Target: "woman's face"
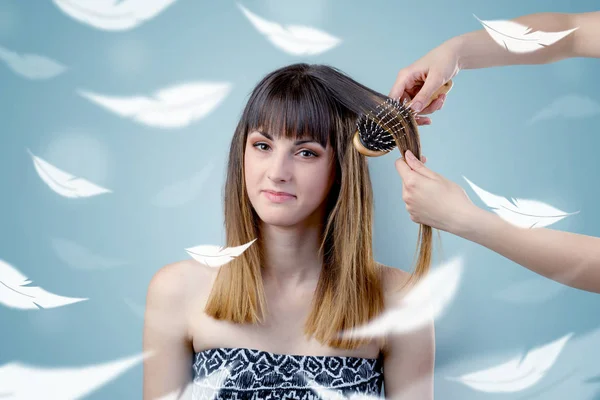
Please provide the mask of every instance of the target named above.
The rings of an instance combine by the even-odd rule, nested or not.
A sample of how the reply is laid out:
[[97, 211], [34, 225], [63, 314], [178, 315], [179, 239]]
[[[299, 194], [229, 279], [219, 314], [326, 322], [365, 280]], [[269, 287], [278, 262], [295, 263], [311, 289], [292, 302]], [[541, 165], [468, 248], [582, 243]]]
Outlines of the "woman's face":
[[[333, 165], [333, 151], [329, 143], [325, 149], [318, 142], [307, 140], [276, 139], [267, 133], [255, 130], [250, 132], [246, 141], [244, 162], [246, 187], [250, 201], [261, 220], [270, 225], [291, 226], [303, 222], [310, 217], [314, 217], [315, 221], [319, 221], [325, 206], [324, 202], [335, 179]], [[288, 194], [278, 195], [272, 192], [283, 192]]]

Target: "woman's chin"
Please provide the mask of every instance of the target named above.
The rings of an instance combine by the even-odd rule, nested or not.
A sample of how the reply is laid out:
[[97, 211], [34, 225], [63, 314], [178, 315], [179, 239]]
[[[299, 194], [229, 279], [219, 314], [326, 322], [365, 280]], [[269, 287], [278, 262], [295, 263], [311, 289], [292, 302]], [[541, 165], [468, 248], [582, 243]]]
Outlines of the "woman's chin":
[[282, 216], [273, 216], [271, 215], [263, 217], [259, 215], [259, 216], [263, 224], [272, 226], [285, 227], [290, 227], [298, 224], [298, 220], [293, 218]]
[[290, 212], [290, 210], [264, 210], [256, 212], [261, 221], [265, 224], [275, 226], [287, 227], [295, 225], [301, 222], [298, 216]]

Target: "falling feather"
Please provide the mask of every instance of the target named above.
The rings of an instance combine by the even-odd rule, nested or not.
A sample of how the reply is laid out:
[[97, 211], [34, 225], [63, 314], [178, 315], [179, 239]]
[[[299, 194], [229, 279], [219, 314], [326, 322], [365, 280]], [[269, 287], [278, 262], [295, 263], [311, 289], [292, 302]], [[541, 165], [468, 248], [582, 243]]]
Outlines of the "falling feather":
[[313, 380], [308, 378], [304, 377], [307, 382], [308, 387], [318, 395], [318, 397], [324, 400], [348, 400], [346, 396], [336, 391], [328, 389], [324, 386], [319, 384]]
[[128, 117], [140, 123], [150, 126], [162, 128], [177, 128], [186, 126], [195, 121], [203, 118], [217, 108], [229, 93], [232, 85], [228, 83], [214, 83], [192, 82], [163, 89], [154, 94], [154, 98], [140, 96], [128, 97], [114, 97], [102, 95], [87, 91], [79, 90], [80, 95], [97, 104], [123, 117]]
[[522, 359], [526, 351], [519, 354], [512, 351], [507, 355], [505, 350], [495, 350], [499, 343], [493, 340], [486, 343], [477, 344], [478, 352], [463, 351], [447, 363], [437, 366], [435, 370], [435, 378], [442, 388], [455, 394], [454, 398], [460, 399], [499, 398], [521, 400], [580, 399], [598, 400], [597, 396], [600, 385], [591, 383], [593, 376], [598, 374], [598, 360], [600, 356], [600, 327], [596, 326], [592, 331], [586, 329], [576, 333], [561, 352], [558, 358], [551, 368], [540, 381], [528, 388], [513, 394], [501, 393], [483, 395], [469, 386], [461, 384], [457, 385], [457, 379], [452, 377], [460, 376], [467, 371], [478, 371], [493, 365], [502, 364], [516, 356]]
[[101, 30], [114, 31], [122, 31], [131, 29], [148, 20], [152, 19], [177, 0], [125, 0], [121, 1], [115, 0], [53, 0], [57, 7], [63, 12], [74, 19], [80, 22]]
[[549, 301], [558, 294], [567, 289], [571, 282], [574, 282], [579, 276], [587, 271], [589, 263], [585, 262], [585, 257], [582, 257], [582, 262], [569, 265], [569, 267], [559, 271], [546, 274], [543, 276], [534, 273], [532, 278], [518, 282], [513, 284], [496, 295], [495, 297], [504, 301], [515, 303], [541, 303]]
[[186, 249], [189, 255], [199, 262], [211, 267], [219, 267], [229, 262], [243, 253], [257, 238], [245, 244], [235, 247], [225, 248], [214, 245], [201, 245]]
[[195, 378], [192, 382], [187, 384], [184, 390], [176, 390], [166, 395], [159, 398], [158, 400], [186, 400], [201, 399], [210, 400], [216, 398], [223, 386], [224, 381], [230, 376], [233, 365], [232, 363], [231, 365], [217, 369], [206, 376], [201, 378]]
[[204, 185], [211, 174], [215, 164], [214, 161], [211, 161], [192, 177], [176, 182], [164, 188], [156, 195], [152, 201], [152, 204], [161, 207], [176, 207], [181, 206], [197, 198], [200, 194], [204, 192]]
[[385, 336], [391, 334], [411, 332], [440, 317], [456, 294], [463, 266], [462, 257], [456, 257], [438, 268], [434, 269], [422, 280], [417, 283], [404, 297], [400, 305], [389, 309], [363, 326], [342, 332], [340, 337], [350, 337], [357, 338]]
[[578, 27], [563, 31], [557, 32], [549, 32], [537, 31], [531, 32], [531, 28], [514, 21], [506, 20], [498, 20], [484, 21], [475, 16], [495, 42], [509, 51], [515, 53], [526, 53], [535, 51], [551, 45], [565, 37], [577, 29]]
[[55, 61], [46, 57], [34, 54], [19, 54], [2, 47], [0, 47], [0, 60], [2, 60], [16, 73], [28, 79], [35, 80], [41, 80], [53, 78], [61, 74], [68, 69], [66, 67]]
[[96, 185], [82, 178], [79, 178], [59, 169], [46, 161], [36, 156], [28, 149], [27, 149], [33, 160], [36, 171], [42, 180], [55, 192], [65, 197], [76, 198], [89, 197], [106, 193], [111, 193], [112, 191]]
[[55, 308], [87, 300], [87, 298], [74, 298], [61, 296], [48, 292], [41, 288], [36, 286], [25, 286], [32, 282], [14, 267], [6, 262], [0, 260], [0, 302], [9, 308], [24, 309]]
[[319, 384], [312, 379], [307, 378], [306, 376], [302, 375], [307, 383], [308, 387], [318, 395], [320, 399], [327, 400], [373, 400], [382, 399], [382, 396], [377, 396], [365, 394], [352, 393], [348, 396], [333, 390], [329, 389], [324, 386]]
[[589, 117], [600, 114], [600, 104], [592, 98], [586, 96], [574, 94], [569, 94], [556, 99], [550, 104], [539, 111], [526, 122], [530, 125], [539, 121], [552, 119], [583, 118]]
[[494, 296], [495, 297], [506, 302], [517, 304], [523, 304], [527, 303], [536, 304], [542, 304], [547, 302], [566, 289], [566, 286], [542, 276], [536, 276], [533, 278], [518, 282], [506, 288]]
[[293, 25], [285, 27], [275, 22], [271, 22], [256, 15], [238, 3], [238, 6], [254, 27], [278, 48], [292, 55], [315, 55], [323, 53], [335, 47], [341, 43], [341, 39], [319, 30], [312, 27]]
[[105, 384], [113, 380], [151, 354], [146, 353], [141, 355], [125, 358], [106, 363], [74, 368], [46, 368], [15, 362], [0, 366], [0, 382], [2, 382], [0, 390], [0, 398], [14, 400], [45, 399], [65, 399], [74, 400], [83, 398]]
[[543, 378], [554, 364], [566, 343], [572, 337], [573, 333], [569, 333], [561, 338], [544, 346], [539, 347], [527, 353], [525, 357], [517, 356], [505, 363], [480, 371], [463, 375], [457, 378], [447, 378], [448, 380], [460, 382], [476, 390], [486, 392], [518, 392], [533, 386]]
[[513, 203], [510, 203], [506, 198], [493, 194], [482, 189], [463, 176], [482, 201], [504, 220], [522, 228], [535, 228], [549, 226], [561, 220], [567, 216], [577, 214], [579, 211], [571, 213], [567, 213], [540, 201], [526, 199], [512, 198]]
[[93, 253], [88, 249], [73, 241], [61, 238], [52, 238], [51, 241], [53, 249], [56, 254], [63, 262], [71, 267], [71, 268], [81, 270], [93, 270], [106, 269], [123, 266], [127, 264], [127, 261], [106, 257]]

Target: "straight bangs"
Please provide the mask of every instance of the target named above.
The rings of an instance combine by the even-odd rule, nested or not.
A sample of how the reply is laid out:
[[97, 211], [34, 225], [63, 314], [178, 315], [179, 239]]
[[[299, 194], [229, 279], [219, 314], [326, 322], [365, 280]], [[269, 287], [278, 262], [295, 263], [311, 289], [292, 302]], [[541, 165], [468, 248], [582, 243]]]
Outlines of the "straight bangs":
[[264, 86], [249, 101], [247, 109], [247, 133], [256, 130], [269, 134], [275, 138], [283, 138], [291, 140], [304, 139], [314, 140], [325, 148], [328, 143], [335, 148], [336, 143], [336, 123], [340, 116], [340, 109], [331, 101], [331, 96], [323, 86], [309, 75], [295, 76], [283, 74]]

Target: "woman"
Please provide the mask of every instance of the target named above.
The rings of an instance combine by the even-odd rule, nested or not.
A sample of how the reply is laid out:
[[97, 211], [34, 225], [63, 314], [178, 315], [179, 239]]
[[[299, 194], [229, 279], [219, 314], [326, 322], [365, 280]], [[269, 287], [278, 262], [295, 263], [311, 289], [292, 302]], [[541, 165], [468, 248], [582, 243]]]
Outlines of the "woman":
[[[422, 226], [418, 259], [413, 275], [374, 262], [372, 244], [373, 201], [367, 161], [351, 144], [358, 116], [371, 110], [387, 98], [328, 66], [296, 64], [271, 72], [254, 88], [231, 141], [224, 201], [226, 245], [231, 248], [257, 239], [243, 254], [216, 270], [189, 260], [164, 266], [153, 278], [148, 289], [143, 348], [154, 354], [144, 363], [144, 399], [153, 399], [183, 387], [194, 377], [194, 398], [201, 398], [200, 389], [210, 386], [203, 380], [219, 369], [230, 368], [228, 378], [221, 382], [215, 398], [275, 398], [312, 399], [320, 398], [311, 388], [311, 382], [337, 393], [379, 395], [385, 383], [385, 397], [403, 395], [421, 399], [433, 399], [434, 334], [433, 322], [409, 334], [363, 339], [340, 337], [339, 333], [362, 325], [389, 308], [398, 305], [407, 288], [428, 272], [431, 256], [431, 228]], [[417, 135], [411, 150], [420, 154]]]
[[[403, 182], [403, 198], [413, 221], [452, 233], [482, 245], [543, 276], [572, 287], [600, 294], [600, 238], [543, 228], [529, 229], [520, 228], [505, 221], [497, 215], [479, 208], [473, 204], [459, 185], [430, 170], [409, 152], [406, 157], [406, 163], [398, 159], [396, 166]], [[413, 98], [411, 104], [415, 111], [421, 110], [420, 104], [462, 69], [473, 69], [514, 64], [544, 64], [572, 57], [600, 57], [600, 11], [576, 14], [540, 13], [519, 17], [513, 21], [529, 27], [531, 31], [558, 32], [577, 28], [574, 32], [554, 44], [531, 53], [512, 53], [495, 43], [485, 30], [470, 32], [448, 40], [411, 65], [401, 70], [389, 96], [393, 98]], [[443, 106], [446, 95], [442, 95], [419, 113], [430, 114]], [[428, 125], [432, 122], [426, 116], [418, 120], [419, 125]]]

